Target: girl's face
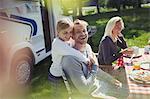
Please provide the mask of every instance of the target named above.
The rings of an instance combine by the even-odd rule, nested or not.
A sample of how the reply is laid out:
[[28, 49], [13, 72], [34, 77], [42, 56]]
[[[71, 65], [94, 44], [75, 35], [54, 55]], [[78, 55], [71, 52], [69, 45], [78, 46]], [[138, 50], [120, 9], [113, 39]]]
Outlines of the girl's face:
[[70, 41], [68, 40], [72, 37], [72, 33], [73, 27], [69, 26], [71, 27], [66, 28], [68, 29], [62, 30], [62, 31], [58, 33], [58, 36], [61, 40], [66, 41]]
[[112, 31], [113, 35], [117, 36], [118, 35], [120, 34], [122, 30], [122, 26], [120, 21], [117, 21]]

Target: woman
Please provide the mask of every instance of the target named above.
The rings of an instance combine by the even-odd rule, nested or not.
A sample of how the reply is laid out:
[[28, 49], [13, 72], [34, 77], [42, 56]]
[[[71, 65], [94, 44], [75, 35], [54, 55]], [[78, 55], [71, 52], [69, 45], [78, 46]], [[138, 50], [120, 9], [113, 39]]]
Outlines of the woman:
[[[126, 74], [125, 71], [124, 66], [119, 67], [117, 70], [114, 70], [114, 66], [113, 68], [112, 63], [116, 61], [120, 58], [121, 59], [123, 54], [132, 54], [132, 51], [129, 51], [127, 47], [127, 45], [121, 32], [124, 28], [124, 24], [122, 18], [118, 17], [114, 17], [110, 19], [107, 24], [105, 30], [104, 36], [103, 36], [99, 46], [98, 59], [99, 64], [101, 69], [106, 72], [110, 74], [123, 83], [125, 83], [126, 86], [127, 84]], [[121, 50], [122, 49], [124, 50]], [[123, 63], [123, 60], [122, 61]]]

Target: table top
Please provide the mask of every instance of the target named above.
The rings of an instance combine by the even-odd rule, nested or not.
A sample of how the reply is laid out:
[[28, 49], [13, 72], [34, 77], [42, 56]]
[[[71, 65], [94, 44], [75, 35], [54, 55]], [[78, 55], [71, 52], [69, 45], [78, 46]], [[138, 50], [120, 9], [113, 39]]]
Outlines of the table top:
[[[129, 86], [130, 94], [134, 95], [131, 97], [134, 97], [134, 99], [148, 99], [149, 98], [150, 99], [150, 84], [143, 84], [137, 83], [129, 78], [130, 73], [131, 73], [130, 69], [133, 68], [129, 62], [130, 62], [130, 58], [124, 58], [125, 67], [127, 75], [127, 78]], [[150, 62], [150, 54], [144, 54], [144, 49], [141, 48], [140, 50], [140, 54], [143, 56], [135, 58], [134, 57], [133, 61], [144, 62]], [[143, 95], [144, 96], [139, 96], [139, 95]], [[135, 97], [139, 97], [140, 98], [135, 98]], [[131, 99], [133, 98], [128, 98]]]

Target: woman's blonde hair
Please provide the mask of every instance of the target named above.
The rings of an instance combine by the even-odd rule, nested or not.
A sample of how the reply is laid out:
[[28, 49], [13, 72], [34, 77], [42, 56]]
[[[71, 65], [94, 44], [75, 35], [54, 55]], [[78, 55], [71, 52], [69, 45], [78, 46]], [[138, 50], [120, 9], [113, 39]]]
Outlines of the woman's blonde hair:
[[112, 31], [116, 23], [116, 22], [120, 21], [121, 23], [121, 30], [125, 29], [124, 28], [124, 23], [121, 17], [116, 16], [116, 17], [111, 18], [107, 23], [107, 25], [106, 25], [104, 34], [103, 39], [107, 36], [112, 37]]
[[62, 18], [64, 19], [60, 19], [57, 23], [57, 33], [61, 33], [62, 32], [71, 26], [72, 28], [73, 26], [73, 22], [68, 18]]

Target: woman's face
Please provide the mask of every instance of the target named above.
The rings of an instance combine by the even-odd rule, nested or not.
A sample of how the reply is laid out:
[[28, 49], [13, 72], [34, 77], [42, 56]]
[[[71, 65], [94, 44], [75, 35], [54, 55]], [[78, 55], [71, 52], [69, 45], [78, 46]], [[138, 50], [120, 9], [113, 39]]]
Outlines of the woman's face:
[[112, 31], [112, 34], [116, 36], [120, 34], [122, 30], [122, 26], [120, 21], [117, 21]]

